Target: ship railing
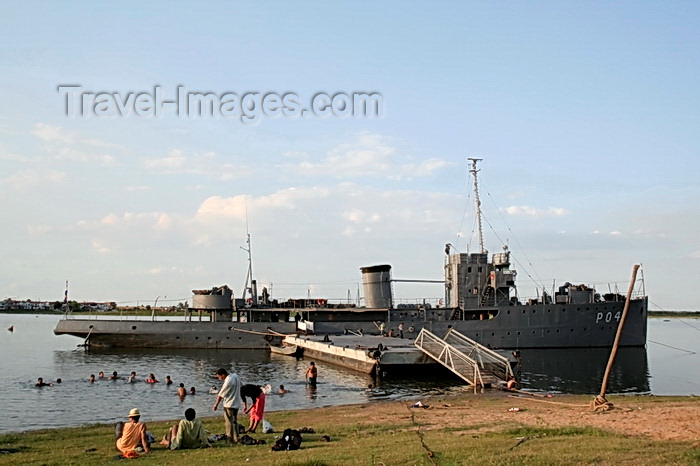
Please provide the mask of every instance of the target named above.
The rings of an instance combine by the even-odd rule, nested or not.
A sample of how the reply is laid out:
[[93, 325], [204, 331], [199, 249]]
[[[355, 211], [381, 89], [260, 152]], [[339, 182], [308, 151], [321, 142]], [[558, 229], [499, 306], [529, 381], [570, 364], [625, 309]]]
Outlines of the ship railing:
[[436, 335], [423, 328], [414, 341], [414, 345], [420, 349], [429, 356], [450, 370], [471, 385], [480, 386], [484, 386], [484, 383], [478, 362], [452, 346]]
[[507, 381], [510, 377], [514, 377], [511, 364], [508, 358], [464, 335], [453, 328], [450, 328], [444, 337], [444, 341], [467, 355], [478, 363], [481, 369], [495, 376], [501, 380]]

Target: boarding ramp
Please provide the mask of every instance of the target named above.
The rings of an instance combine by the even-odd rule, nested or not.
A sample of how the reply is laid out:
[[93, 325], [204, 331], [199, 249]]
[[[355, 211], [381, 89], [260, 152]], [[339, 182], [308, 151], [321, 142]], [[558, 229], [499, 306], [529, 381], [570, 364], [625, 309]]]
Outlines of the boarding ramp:
[[504, 381], [513, 376], [511, 365], [507, 358], [470, 339], [452, 328], [447, 333], [444, 338], [440, 338], [436, 335], [423, 328], [414, 341], [414, 345], [420, 349], [426, 354], [440, 363], [471, 385], [482, 386], [492, 385], [500, 381]]

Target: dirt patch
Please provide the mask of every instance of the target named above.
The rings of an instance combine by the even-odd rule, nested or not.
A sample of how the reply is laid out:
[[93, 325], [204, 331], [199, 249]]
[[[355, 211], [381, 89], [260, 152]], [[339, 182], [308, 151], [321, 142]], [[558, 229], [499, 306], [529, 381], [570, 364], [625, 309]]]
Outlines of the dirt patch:
[[452, 426], [456, 435], [471, 435], [501, 428], [509, 425], [545, 428], [576, 427], [591, 427], [630, 436], [642, 436], [658, 440], [681, 441], [700, 441], [700, 400], [693, 397], [685, 398], [645, 397], [607, 397], [614, 406], [609, 411], [593, 411], [590, 404], [594, 397], [570, 396], [565, 395], [548, 398], [503, 395], [480, 397], [460, 397], [453, 399], [425, 399], [421, 401], [429, 408], [413, 408], [411, 402], [399, 402], [364, 406], [362, 417], [375, 423], [410, 416], [422, 429], [429, 430]]

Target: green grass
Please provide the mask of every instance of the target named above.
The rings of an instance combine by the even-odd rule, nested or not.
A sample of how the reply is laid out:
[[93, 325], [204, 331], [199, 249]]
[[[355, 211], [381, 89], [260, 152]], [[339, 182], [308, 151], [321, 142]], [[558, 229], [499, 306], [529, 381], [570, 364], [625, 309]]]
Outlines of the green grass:
[[[266, 441], [267, 445], [216, 445], [211, 449], [169, 451], [157, 444], [151, 453], [134, 460], [139, 464], [237, 464], [295, 466], [367, 465], [554, 465], [620, 464], [639, 465], [663, 464], [686, 465], [700, 464], [700, 449], [696, 443], [659, 441], [643, 437], [622, 435], [591, 427], [570, 426], [558, 428], [521, 424], [517, 416], [504, 421], [490, 420], [487, 411], [492, 400], [476, 402], [449, 399], [453, 415], [451, 422], [429, 410], [411, 410], [402, 402], [377, 403], [372, 405], [326, 408], [304, 411], [278, 412], [267, 413], [266, 417], [276, 429], [310, 427], [315, 429], [315, 434], [304, 434], [301, 450], [276, 452], [269, 449], [280, 433], [253, 435]], [[113, 426], [93, 424], [75, 428], [36, 431], [0, 435], [0, 450], [9, 451], [0, 455], [0, 464], [110, 464], [130, 462], [116, 459], [113, 437]], [[486, 411], [483, 419], [471, 424], [459, 421], [458, 409], [480, 410]], [[149, 431], [159, 440], [173, 422], [147, 422]], [[213, 433], [223, 432], [223, 418], [204, 418], [206, 428]], [[323, 434], [331, 436], [331, 442], [322, 441]], [[664, 403], [660, 399], [648, 403]]]

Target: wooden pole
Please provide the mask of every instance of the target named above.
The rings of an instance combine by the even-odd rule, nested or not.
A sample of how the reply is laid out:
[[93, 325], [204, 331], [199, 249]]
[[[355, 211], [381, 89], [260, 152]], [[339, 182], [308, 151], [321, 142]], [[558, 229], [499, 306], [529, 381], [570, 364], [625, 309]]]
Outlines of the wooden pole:
[[594, 409], [607, 403], [605, 396], [607, 388], [609, 376], [615, 359], [623, 328], [630, 304], [631, 297], [634, 287], [639, 266], [636, 263], [633, 268], [632, 276], [626, 297], [626, 299], [623, 310], [617, 330], [615, 338], [606, 369], [603, 379], [600, 394], [595, 399], [593, 403]]

